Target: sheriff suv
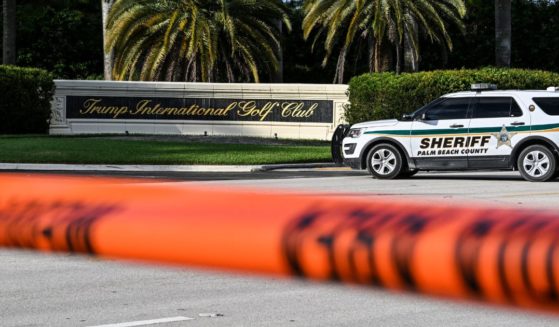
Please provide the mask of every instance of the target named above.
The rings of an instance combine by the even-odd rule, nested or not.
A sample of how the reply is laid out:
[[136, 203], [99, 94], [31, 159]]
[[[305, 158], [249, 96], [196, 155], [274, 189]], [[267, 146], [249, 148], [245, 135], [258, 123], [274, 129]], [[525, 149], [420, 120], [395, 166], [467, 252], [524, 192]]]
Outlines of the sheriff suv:
[[411, 176], [421, 170], [437, 171], [448, 170], [518, 170], [524, 179], [535, 182], [543, 182], [556, 178], [559, 174], [558, 170], [559, 148], [559, 88], [551, 87], [543, 91], [497, 90], [495, 85], [483, 84], [474, 84], [471, 91], [448, 94], [428, 104], [411, 114], [406, 114], [400, 119], [365, 122], [353, 125], [345, 134], [341, 147], [344, 163], [356, 169], [367, 169], [375, 178], [386, 179]]

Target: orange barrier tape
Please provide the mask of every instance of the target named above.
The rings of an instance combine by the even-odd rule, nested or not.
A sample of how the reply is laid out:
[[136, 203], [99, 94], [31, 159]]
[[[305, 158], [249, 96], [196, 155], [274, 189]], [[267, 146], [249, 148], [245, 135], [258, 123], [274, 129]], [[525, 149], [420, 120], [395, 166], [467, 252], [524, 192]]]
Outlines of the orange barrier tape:
[[257, 273], [298, 276], [318, 280], [348, 282], [464, 299], [471, 299], [555, 311], [559, 310], [559, 214], [537, 211], [460, 207], [395, 201], [269, 193], [188, 186], [137, 184], [105, 179], [0, 175], [0, 246], [87, 253], [105, 257], [135, 259], [175, 264], [222, 268]]

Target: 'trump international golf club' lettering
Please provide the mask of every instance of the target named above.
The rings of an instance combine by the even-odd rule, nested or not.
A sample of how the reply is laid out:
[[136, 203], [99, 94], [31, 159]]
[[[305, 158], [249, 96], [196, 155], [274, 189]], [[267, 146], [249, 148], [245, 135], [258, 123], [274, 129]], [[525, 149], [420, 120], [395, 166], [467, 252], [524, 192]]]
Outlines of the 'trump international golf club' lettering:
[[96, 97], [68, 96], [67, 114], [68, 118], [115, 119], [143, 119], [166, 120], [204, 120], [237, 121], [284, 122], [317, 123], [331, 122], [333, 118], [333, 102], [328, 100], [277, 100], [257, 99], [253, 100], [237, 99], [183, 98], [143, 98], [121, 97]]
[[488, 135], [484, 136], [458, 137], [447, 137], [425, 138], [421, 140], [420, 150], [417, 152], [417, 156], [449, 155], [485, 154], [488, 150], [486, 146], [490, 141], [492, 136]]
[[176, 108], [178, 107], [163, 107], [158, 103], [151, 105], [154, 101], [150, 100], [142, 100], [138, 102], [134, 111], [130, 112], [130, 115], [136, 116], [137, 115], [141, 116], [146, 115], [161, 115], [194, 116], [228, 116], [229, 112], [238, 104], [235, 101], [225, 108], [203, 108], [196, 104], [186, 107]]
[[101, 99], [90, 98], [83, 102], [83, 108], [79, 112], [83, 115], [108, 115], [114, 119], [116, 119], [121, 115], [128, 113], [128, 106], [110, 106], [100, 105]]

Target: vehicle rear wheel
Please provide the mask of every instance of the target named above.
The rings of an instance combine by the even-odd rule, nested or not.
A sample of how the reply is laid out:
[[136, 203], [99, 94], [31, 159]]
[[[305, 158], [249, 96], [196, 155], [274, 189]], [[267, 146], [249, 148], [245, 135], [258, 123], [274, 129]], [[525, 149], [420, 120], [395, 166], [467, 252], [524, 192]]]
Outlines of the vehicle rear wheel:
[[369, 152], [367, 158], [367, 167], [370, 173], [377, 179], [393, 179], [399, 176], [402, 170], [403, 164], [402, 156], [397, 148], [389, 144], [380, 144], [373, 147]]
[[547, 147], [540, 145], [532, 145], [522, 151], [518, 159], [517, 166], [523, 178], [532, 182], [544, 182], [550, 180], [555, 176], [557, 167], [557, 161], [554, 155]]

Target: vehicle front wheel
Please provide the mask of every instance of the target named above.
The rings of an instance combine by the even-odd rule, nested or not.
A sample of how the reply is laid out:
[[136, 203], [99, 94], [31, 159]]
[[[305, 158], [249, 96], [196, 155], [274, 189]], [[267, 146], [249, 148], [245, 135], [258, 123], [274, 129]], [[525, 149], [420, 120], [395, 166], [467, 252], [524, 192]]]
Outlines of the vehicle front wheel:
[[389, 144], [380, 144], [373, 147], [369, 152], [367, 158], [367, 167], [370, 173], [377, 179], [393, 179], [399, 176], [402, 170], [403, 164], [402, 156], [401, 155], [397, 148]]
[[553, 178], [557, 168], [557, 161], [554, 155], [547, 147], [540, 145], [532, 145], [523, 150], [520, 155], [517, 162], [518, 168], [523, 178], [532, 182], [544, 182]]

